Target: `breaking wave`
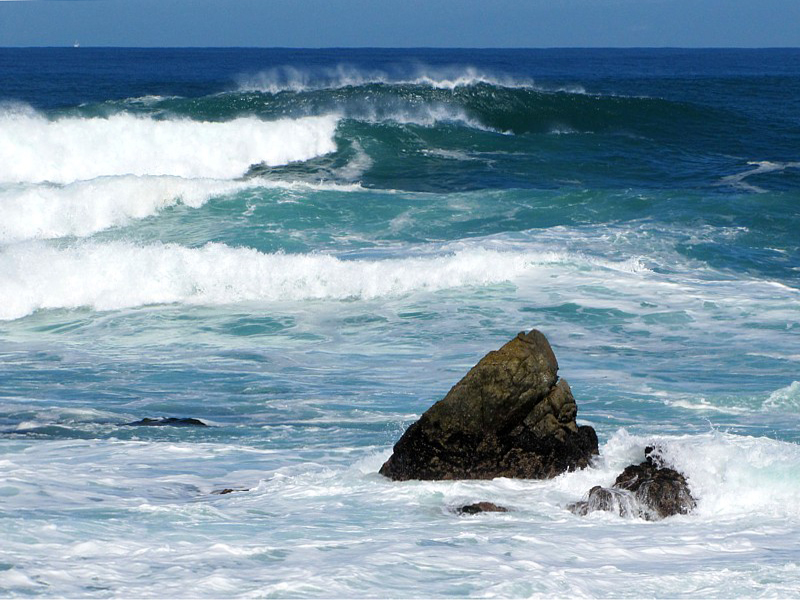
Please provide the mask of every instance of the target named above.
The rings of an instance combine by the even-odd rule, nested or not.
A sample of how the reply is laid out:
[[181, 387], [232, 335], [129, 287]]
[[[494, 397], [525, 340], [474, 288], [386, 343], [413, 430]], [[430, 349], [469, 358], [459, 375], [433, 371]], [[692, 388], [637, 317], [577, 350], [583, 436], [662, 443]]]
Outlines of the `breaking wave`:
[[0, 189], [0, 209], [3, 215], [0, 225], [0, 243], [12, 243], [35, 239], [51, 239], [70, 236], [83, 237], [114, 227], [127, 225], [135, 220], [149, 217], [168, 207], [180, 204], [198, 209], [212, 199], [255, 188], [298, 190], [319, 190], [354, 191], [363, 189], [357, 184], [316, 183], [296, 181], [274, 181], [256, 177], [243, 180], [226, 180], [202, 178], [193, 179], [171, 176], [130, 176], [104, 177], [62, 185], [52, 184], [26, 184]]
[[571, 260], [569, 256], [556, 253], [510, 252], [474, 248], [441, 255], [377, 260], [361, 259], [346, 260], [325, 254], [270, 254], [247, 248], [234, 248], [213, 242], [199, 248], [189, 248], [173, 244], [141, 246], [126, 242], [88, 243], [62, 248], [38, 242], [8, 246], [0, 255], [0, 280], [5, 283], [0, 292], [0, 320], [18, 319], [40, 309], [91, 307], [97, 310], [112, 310], [152, 304], [176, 303], [218, 305], [247, 301], [281, 301], [371, 299], [467, 286], [488, 285], [511, 281], [544, 265]]
[[800, 468], [798, 464], [800, 449], [796, 444], [763, 437], [744, 436], [718, 431], [697, 435], [669, 436], [641, 436], [620, 430], [611, 437], [601, 450], [602, 461], [597, 470], [598, 477], [590, 470], [563, 484], [578, 489], [586, 484], [584, 480], [603, 485], [611, 485], [618, 472], [628, 464], [642, 460], [644, 447], [655, 443], [662, 449], [666, 463], [684, 474], [698, 502], [697, 515], [706, 518], [746, 517], [754, 513], [776, 517], [800, 518]]

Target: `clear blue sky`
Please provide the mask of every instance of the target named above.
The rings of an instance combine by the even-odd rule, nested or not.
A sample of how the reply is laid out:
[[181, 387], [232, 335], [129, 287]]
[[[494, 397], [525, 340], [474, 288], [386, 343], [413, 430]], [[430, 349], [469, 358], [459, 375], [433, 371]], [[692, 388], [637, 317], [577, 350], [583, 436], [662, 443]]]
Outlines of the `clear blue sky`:
[[78, 39], [82, 46], [123, 46], [386, 47], [428, 46], [433, 47], [649, 47], [671, 46], [692, 47], [800, 47], [800, 0], [43, 0], [0, 0], [0, 46], [66, 46]]

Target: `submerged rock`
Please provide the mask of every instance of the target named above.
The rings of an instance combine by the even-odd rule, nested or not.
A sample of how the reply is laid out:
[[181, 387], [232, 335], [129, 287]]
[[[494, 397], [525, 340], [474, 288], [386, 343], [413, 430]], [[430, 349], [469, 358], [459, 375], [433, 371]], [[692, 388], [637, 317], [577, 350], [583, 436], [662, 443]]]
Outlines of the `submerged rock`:
[[210, 494], [219, 495], [225, 495], [238, 492], [244, 492], [249, 491], [249, 488], [225, 488], [218, 490], [213, 490]]
[[545, 336], [536, 330], [518, 335], [500, 349], [489, 353], [458, 382], [445, 397], [423, 414], [420, 420], [410, 426], [394, 447], [392, 456], [380, 469], [381, 474], [395, 480], [489, 479], [497, 477], [509, 477], [539, 479], [553, 477], [565, 471], [586, 467], [598, 450], [597, 436], [591, 427], [576, 425], [577, 407], [568, 384], [557, 376], [558, 366], [556, 358]]
[[483, 512], [508, 512], [508, 509], [490, 502], [483, 501], [472, 504], [463, 506], [454, 510], [459, 514], [465, 514], [469, 515], [476, 514]]
[[127, 426], [165, 426], [188, 427], [205, 427], [209, 426], [197, 419], [191, 418], [180, 418], [171, 417], [167, 418], [154, 419], [150, 418], [145, 418], [138, 421], [125, 424]]
[[612, 488], [604, 488], [600, 486], [595, 486], [590, 489], [587, 495], [586, 499], [569, 505], [568, 508], [577, 515], [584, 516], [596, 510], [612, 512], [616, 512], [621, 516], [638, 516], [638, 508], [633, 506], [634, 502], [632, 495]]
[[696, 504], [684, 475], [671, 468], [664, 466], [657, 448], [649, 447], [645, 450], [646, 460], [638, 465], [630, 465], [617, 477], [612, 488], [594, 487], [589, 491], [587, 499], [570, 505], [568, 508], [578, 515], [585, 515], [596, 510], [613, 511], [625, 517], [636, 517], [648, 520], [658, 520], [677, 514], [687, 514], [695, 508]]

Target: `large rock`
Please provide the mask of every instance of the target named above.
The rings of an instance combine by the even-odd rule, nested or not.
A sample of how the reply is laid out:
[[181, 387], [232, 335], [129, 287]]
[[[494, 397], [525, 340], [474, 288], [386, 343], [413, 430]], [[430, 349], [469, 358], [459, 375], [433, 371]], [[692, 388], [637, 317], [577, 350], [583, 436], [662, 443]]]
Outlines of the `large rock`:
[[612, 488], [594, 487], [589, 491], [587, 498], [568, 507], [577, 514], [584, 515], [596, 510], [617, 512], [620, 516], [643, 518], [647, 520], [659, 520], [669, 516], [688, 513], [695, 508], [696, 504], [684, 475], [675, 470], [664, 465], [657, 448], [649, 447], [645, 450], [646, 460], [638, 465], [630, 465], [618, 476]]
[[489, 353], [458, 382], [445, 397], [423, 414], [420, 420], [410, 426], [394, 447], [393, 454], [380, 470], [381, 474], [396, 480], [485, 479], [508, 477], [539, 479], [553, 477], [565, 471], [587, 466], [592, 456], [598, 452], [597, 436], [591, 427], [576, 425], [577, 407], [568, 384], [557, 376], [558, 366], [555, 356], [545, 336], [536, 330], [518, 335], [500, 349]]
[[184, 427], [207, 427], [207, 424], [195, 418], [182, 418], [169, 417], [165, 418], [160, 418], [156, 419], [152, 418], [144, 418], [139, 421], [123, 424], [127, 426], [161, 426]]

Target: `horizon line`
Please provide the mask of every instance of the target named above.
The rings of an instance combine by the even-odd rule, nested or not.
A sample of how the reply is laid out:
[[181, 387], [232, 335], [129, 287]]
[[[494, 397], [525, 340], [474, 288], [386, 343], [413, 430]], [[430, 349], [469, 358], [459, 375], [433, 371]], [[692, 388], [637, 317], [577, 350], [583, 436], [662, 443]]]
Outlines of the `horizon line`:
[[126, 46], [104, 45], [85, 45], [81, 44], [76, 48], [73, 43], [62, 45], [36, 45], [0, 46], [0, 49], [128, 49], [145, 50], [189, 49], [252, 50], [503, 50], [507, 51], [522, 50], [800, 50], [800, 46], [645, 46], [317, 46], [199, 46], [195, 45], [173, 46]]

